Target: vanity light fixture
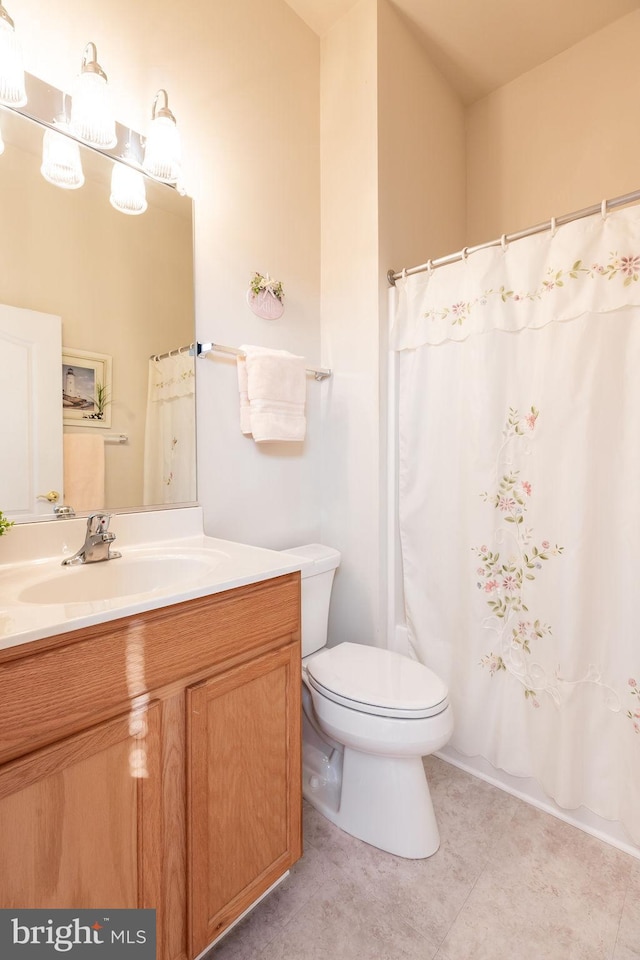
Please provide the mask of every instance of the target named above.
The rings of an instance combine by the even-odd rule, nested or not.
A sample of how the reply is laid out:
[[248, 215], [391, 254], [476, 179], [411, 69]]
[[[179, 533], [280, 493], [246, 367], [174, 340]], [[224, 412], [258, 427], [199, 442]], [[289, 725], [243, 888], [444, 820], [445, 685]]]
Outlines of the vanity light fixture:
[[74, 136], [88, 144], [103, 149], [113, 148], [117, 143], [115, 119], [111, 106], [107, 77], [97, 61], [97, 50], [95, 44], [90, 41], [85, 48], [80, 73], [75, 79], [72, 89], [70, 131]]
[[[152, 120], [146, 140], [143, 163], [144, 170], [153, 177], [162, 181], [173, 184], [177, 182], [181, 173], [181, 151], [180, 138], [175, 118], [168, 106], [168, 96], [166, 90], [160, 88], [154, 99], [152, 109]], [[158, 100], [164, 97], [164, 106], [158, 107]]]
[[0, 0], [0, 103], [12, 107], [24, 106], [27, 102], [27, 97], [25, 87], [25, 77], [21, 46], [15, 31], [14, 23]]
[[71, 190], [81, 188], [85, 181], [81, 161], [79, 144], [75, 140], [59, 130], [65, 130], [66, 122], [63, 118], [56, 121], [57, 130], [52, 128], [46, 130], [43, 139], [43, 152], [41, 170], [42, 176], [50, 183], [61, 188]]
[[147, 208], [146, 191], [143, 172], [119, 162], [114, 162], [111, 179], [110, 203], [116, 210], [129, 215], [138, 215], [144, 213]]

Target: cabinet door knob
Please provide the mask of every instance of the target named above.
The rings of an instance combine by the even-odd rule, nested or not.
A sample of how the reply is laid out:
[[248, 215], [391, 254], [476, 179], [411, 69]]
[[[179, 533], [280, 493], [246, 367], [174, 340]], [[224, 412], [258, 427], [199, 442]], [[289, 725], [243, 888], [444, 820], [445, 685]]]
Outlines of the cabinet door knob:
[[59, 492], [51, 489], [48, 493], [36, 496], [38, 500], [46, 500], [51, 503], [55, 503], [59, 500], [60, 496]]

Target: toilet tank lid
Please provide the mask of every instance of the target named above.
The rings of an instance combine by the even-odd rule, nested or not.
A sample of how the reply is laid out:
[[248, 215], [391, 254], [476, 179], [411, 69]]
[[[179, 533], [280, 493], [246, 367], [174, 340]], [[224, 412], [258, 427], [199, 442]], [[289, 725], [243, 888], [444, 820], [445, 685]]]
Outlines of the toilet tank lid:
[[283, 552], [301, 559], [301, 574], [303, 578], [316, 575], [336, 569], [340, 563], [341, 555], [338, 550], [321, 544], [313, 543], [289, 548]]

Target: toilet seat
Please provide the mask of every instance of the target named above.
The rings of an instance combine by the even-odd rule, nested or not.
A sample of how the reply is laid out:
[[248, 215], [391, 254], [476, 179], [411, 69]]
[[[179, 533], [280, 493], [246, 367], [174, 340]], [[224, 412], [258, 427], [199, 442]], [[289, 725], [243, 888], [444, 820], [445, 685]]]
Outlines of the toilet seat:
[[420, 719], [438, 715], [448, 707], [448, 691], [443, 681], [424, 665], [393, 651], [345, 642], [314, 655], [305, 664], [308, 682], [319, 694], [336, 703], [357, 711], [383, 717], [410, 719]]

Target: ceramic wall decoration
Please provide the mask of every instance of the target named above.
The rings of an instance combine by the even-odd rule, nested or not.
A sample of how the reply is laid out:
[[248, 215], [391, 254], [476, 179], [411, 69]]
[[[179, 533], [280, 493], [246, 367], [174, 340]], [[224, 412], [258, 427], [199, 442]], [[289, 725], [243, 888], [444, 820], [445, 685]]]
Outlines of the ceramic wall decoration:
[[253, 275], [247, 295], [247, 301], [253, 313], [263, 319], [272, 320], [280, 318], [284, 311], [284, 293], [281, 281], [272, 280], [269, 275], [264, 276], [257, 272]]

